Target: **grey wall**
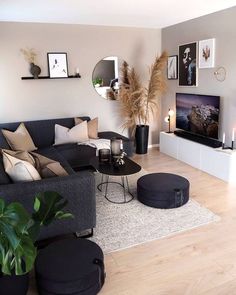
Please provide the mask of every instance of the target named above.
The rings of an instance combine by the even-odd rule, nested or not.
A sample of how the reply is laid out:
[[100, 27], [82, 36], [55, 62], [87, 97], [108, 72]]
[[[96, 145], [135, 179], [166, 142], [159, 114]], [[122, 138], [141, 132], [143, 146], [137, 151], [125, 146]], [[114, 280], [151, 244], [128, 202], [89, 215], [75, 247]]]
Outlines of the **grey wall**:
[[[236, 20], [236, 7], [235, 7], [206, 16], [202, 17], [163, 29], [162, 34], [162, 48], [167, 50], [170, 56], [178, 54], [178, 45], [189, 43], [189, 42], [212, 38], [216, 38], [216, 68], [208, 69], [198, 69], [198, 87], [178, 87], [178, 80], [172, 80], [168, 81], [168, 91], [162, 103], [162, 117], [165, 117], [169, 107], [175, 109], [175, 93], [178, 92], [217, 95], [221, 95], [221, 117], [220, 121], [221, 125], [220, 132], [220, 139], [222, 135], [222, 132], [226, 132], [227, 141], [229, 142], [231, 137], [232, 128], [236, 128], [236, 44], [236, 32], [235, 28]], [[214, 76], [214, 72], [218, 66], [222, 66], [226, 68], [227, 73], [225, 82], [218, 82]], [[163, 129], [167, 128], [166, 124], [163, 122]], [[173, 129], [176, 122], [173, 122]]]
[[[149, 76], [148, 68], [153, 62], [156, 55], [161, 53], [161, 30], [94, 26], [47, 24], [25, 23], [1, 23], [0, 25], [0, 38], [1, 42], [0, 51], [0, 122], [7, 122], [25, 120], [32, 120], [82, 115], [88, 115], [92, 117], [99, 116], [99, 130], [112, 130], [121, 132], [122, 119], [119, 114], [119, 102], [104, 100], [97, 94], [92, 85], [92, 74], [94, 67], [100, 59], [109, 56], [119, 56], [136, 68], [145, 84]], [[67, 52], [69, 70], [69, 74], [74, 74], [76, 66], [80, 68], [82, 79], [36, 80], [21, 81], [21, 76], [29, 76], [28, 65], [20, 51], [20, 48], [35, 48], [38, 53], [37, 63], [42, 69], [41, 75], [47, 75], [47, 52]], [[154, 120], [151, 126], [151, 133], [150, 143], [156, 143], [158, 135], [158, 120]]]

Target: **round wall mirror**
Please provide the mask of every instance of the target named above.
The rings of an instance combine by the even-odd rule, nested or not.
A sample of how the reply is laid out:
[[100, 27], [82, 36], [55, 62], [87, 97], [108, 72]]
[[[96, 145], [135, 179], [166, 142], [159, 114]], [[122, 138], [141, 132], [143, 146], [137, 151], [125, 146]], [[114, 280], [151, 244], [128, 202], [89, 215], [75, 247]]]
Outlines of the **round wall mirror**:
[[116, 56], [110, 56], [105, 58], [104, 58], [97, 63], [93, 71], [92, 78], [92, 80], [93, 86], [97, 93], [102, 97], [109, 100], [117, 100], [118, 98], [119, 86], [119, 73], [121, 66], [123, 62], [123, 59], [121, 59]]

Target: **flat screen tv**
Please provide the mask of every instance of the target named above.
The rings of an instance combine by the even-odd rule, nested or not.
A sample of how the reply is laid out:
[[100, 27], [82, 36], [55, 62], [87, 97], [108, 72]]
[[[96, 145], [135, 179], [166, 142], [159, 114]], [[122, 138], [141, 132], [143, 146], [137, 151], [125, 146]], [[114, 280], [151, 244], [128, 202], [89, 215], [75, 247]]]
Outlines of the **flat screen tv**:
[[219, 120], [220, 102], [220, 96], [204, 95], [192, 94], [180, 93], [176, 93], [176, 128], [180, 129], [199, 135], [216, 139], [218, 139]]

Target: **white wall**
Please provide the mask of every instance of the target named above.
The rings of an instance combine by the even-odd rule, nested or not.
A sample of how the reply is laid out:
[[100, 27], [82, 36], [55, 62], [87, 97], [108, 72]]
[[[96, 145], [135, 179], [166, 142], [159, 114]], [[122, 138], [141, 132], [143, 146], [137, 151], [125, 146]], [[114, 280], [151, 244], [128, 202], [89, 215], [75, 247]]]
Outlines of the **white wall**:
[[[169, 107], [175, 109], [175, 93], [178, 92], [215, 95], [220, 95], [221, 97], [220, 140], [222, 137], [222, 132], [226, 132], [227, 142], [230, 143], [232, 128], [236, 128], [236, 59], [235, 55], [236, 41], [236, 32], [235, 28], [236, 14], [236, 7], [234, 7], [229, 9], [202, 17], [163, 29], [162, 34], [162, 48], [167, 50], [171, 56], [178, 54], [178, 45], [189, 43], [193, 41], [197, 41], [212, 38], [216, 38], [216, 67], [221, 66], [225, 67], [227, 72], [225, 82], [218, 82], [213, 75], [216, 68], [208, 69], [199, 69], [198, 74], [198, 87], [178, 87], [178, 80], [172, 80], [168, 81], [168, 92], [162, 104], [162, 112], [163, 120], [167, 113]], [[163, 122], [163, 129], [166, 130], [167, 126]]]
[[[100, 98], [93, 88], [91, 81], [93, 68], [99, 60], [107, 56], [114, 55], [121, 57], [138, 70], [144, 82], [148, 80], [148, 68], [153, 62], [156, 55], [161, 53], [161, 30], [145, 29], [72, 25], [21, 23], [1, 23], [0, 25], [0, 38], [1, 42], [0, 51], [0, 122], [6, 122], [75, 116], [80, 115], [99, 116], [99, 130], [112, 130], [121, 132], [122, 120], [119, 115], [119, 103]], [[47, 75], [47, 52], [67, 52], [69, 69], [69, 74], [74, 74], [75, 68], [79, 66], [82, 79], [21, 80], [21, 76], [30, 76], [28, 65], [19, 49], [27, 47], [34, 48], [38, 53], [37, 64], [41, 67], [42, 71], [41, 75]], [[156, 143], [158, 135], [158, 120], [154, 120], [150, 134], [150, 143]]]

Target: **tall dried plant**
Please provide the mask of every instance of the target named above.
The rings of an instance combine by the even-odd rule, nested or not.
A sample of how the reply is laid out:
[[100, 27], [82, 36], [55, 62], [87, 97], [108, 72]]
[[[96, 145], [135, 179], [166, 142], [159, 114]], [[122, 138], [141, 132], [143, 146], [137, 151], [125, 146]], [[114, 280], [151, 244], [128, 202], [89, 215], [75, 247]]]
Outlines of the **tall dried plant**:
[[151, 67], [150, 75], [150, 79], [146, 91], [146, 98], [145, 117], [144, 124], [146, 125], [148, 121], [149, 117], [149, 112], [153, 113], [157, 110], [159, 106], [160, 100], [165, 91], [167, 86], [166, 81], [164, 74], [167, 65], [167, 61], [168, 55], [166, 51], [164, 51], [161, 55], [160, 57], [156, 57], [154, 64]]
[[23, 49], [21, 48], [20, 50], [24, 56], [25, 60], [29, 63], [35, 63], [36, 58], [37, 54], [33, 48], [29, 48]]
[[140, 125], [143, 123], [146, 125], [148, 121], [150, 112], [154, 112], [158, 107], [158, 103], [162, 95], [166, 89], [166, 81], [164, 76], [164, 72], [167, 62], [167, 52], [163, 52], [161, 56], [156, 58], [154, 63], [151, 68], [150, 75], [150, 79], [147, 88], [144, 88], [141, 83], [140, 78], [135, 71], [134, 68], [129, 68], [128, 64], [125, 61], [122, 65], [121, 72], [121, 82], [119, 94], [119, 99], [121, 103], [121, 114], [125, 121], [122, 127], [130, 129], [134, 131], [137, 124]]
[[134, 129], [137, 120], [141, 124], [144, 114], [141, 110], [143, 110], [143, 102], [144, 90], [141, 84], [139, 76], [135, 72], [134, 68], [128, 69], [128, 64], [124, 62], [123, 67], [122, 74], [125, 75], [126, 79], [124, 79], [124, 75], [121, 79], [122, 81], [119, 94], [119, 98], [121, 103], [121, 113], [125, 120], [123, 127], [125, 128]]

